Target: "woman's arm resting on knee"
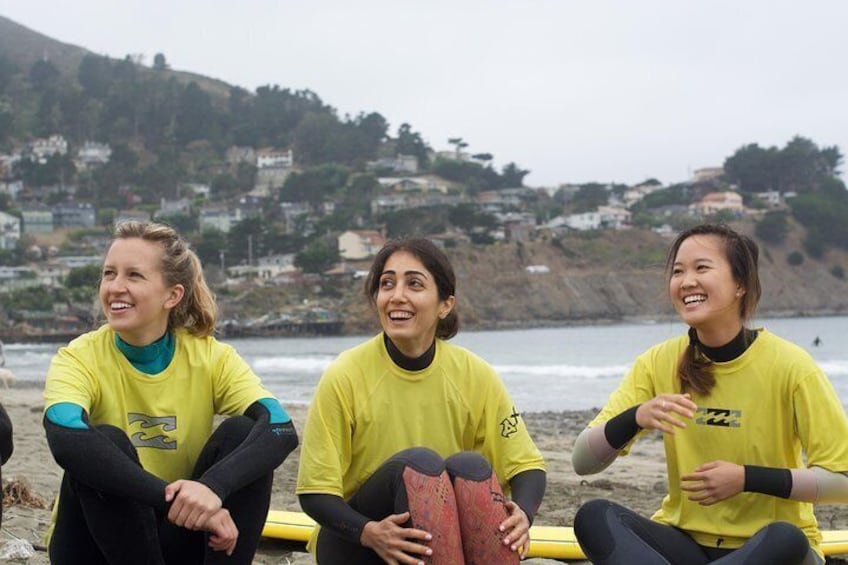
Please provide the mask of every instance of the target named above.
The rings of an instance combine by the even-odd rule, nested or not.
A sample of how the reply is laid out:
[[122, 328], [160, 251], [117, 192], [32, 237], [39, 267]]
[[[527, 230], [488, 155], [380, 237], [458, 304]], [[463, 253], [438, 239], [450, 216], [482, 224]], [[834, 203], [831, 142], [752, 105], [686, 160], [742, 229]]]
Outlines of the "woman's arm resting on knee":
[[546, 489], [546, 472], [539, 469], [532, 469], [518, 474], [513, 477], [509, 481], [513, 501], [524, 511], [531, 525], [540, 506]]
[[164, 493], [166, 482], [146, 471], [126, 454], [105, 435], [96, 429], [88, 426], [82, 407], [68, 403], [61, 403], [69, 406], [57, 411], [51, 407], [44, 416], [44, 424], [48, 445], [55, 460], [74, 479], [102, 492], [135, 500], [161, 510], [166, 506]]
[[328, 494], [302, 494], [298, 497], [302, 509], [320, 525], [331, 530], [338, 535], [353, 543], [359, 543], [365, 525], [370, 519], [356, 511], [339, 496]]
[[268, 398], [256, 401], [245, 410], [245, 415], [254, 420], [255, 424], [243, 442], [227, 456], [210, 467], [198, 480], [209, 488], [223, 500], [234, 492], [276, 469], [298, 445], [297, 433], [290, 418], [277, 400]]

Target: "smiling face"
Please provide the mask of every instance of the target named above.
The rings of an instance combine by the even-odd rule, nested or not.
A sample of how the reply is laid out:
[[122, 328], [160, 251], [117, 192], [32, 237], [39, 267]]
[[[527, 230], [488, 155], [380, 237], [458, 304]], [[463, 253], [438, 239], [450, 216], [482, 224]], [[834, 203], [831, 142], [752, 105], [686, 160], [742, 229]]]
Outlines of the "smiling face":
[[163, 248], [160, 244], [137, 238], [115, 239], [105, 257], [99, 292], [100, 301], [108, 322], [124, 341], [132, 345], [141, 346], [151, 343], [162, 336], [167, 329], [169, 313], [182, 299], [184, 292], [182, 285], [167, 286], [161, 270]]
[[675, 257], [669, 280], [669, 294], [675, 309], [685, 323], [696, 329], [700, 341], [708, 346], [717, 347], [725, 344], [732, 340], [741, 329], [743, 320], [739, 303], [746, 290], [734, 278], [731, 265], [727, 259], [724, 242], [721, 237], [714, 235], [692, 235], [682, 242]]
[[383, 330], [400, 351], [409, 357], [416, 358], [423, 354], [433, 342], [439, 320], [444, 318], [454, 306], [455, 299], [452, 295], [444, 300], [439, 298], [436, 281], [419, 259], [407, 251], [399, 250], [392, 254], [386, 262], [380, 275], [376, 301], [377, 310]]

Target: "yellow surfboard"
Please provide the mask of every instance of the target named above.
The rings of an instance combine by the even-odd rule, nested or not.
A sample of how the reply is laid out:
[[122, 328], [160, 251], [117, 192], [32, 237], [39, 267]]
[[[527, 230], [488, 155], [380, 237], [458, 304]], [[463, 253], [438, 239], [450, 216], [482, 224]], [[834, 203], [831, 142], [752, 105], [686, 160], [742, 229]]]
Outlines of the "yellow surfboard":
[[[529, 553], [530, 557], [557, 559], [585, 559], [585, 556], [578, 544], [572, 527], [548, 526], [532, 526], [530, 530], [531, 543]], [[268, 515], [262, 534], [265, 537], [301, 542], [308, 542], [316, 523], [302, 512], [280, 511], [271, 510]], [[830, 530], [822, 532], [823, 536], [822, 548], [825, 555], [848, 554], [848, 530]]]

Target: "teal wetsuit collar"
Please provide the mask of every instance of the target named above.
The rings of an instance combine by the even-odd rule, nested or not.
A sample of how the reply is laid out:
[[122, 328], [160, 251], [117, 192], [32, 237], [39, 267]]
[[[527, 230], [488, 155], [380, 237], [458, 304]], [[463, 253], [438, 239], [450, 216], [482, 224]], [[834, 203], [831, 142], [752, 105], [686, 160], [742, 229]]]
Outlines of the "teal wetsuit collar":
[[124, 342], [116, 332], [115, 337], [115, 343], [117, 347], [134, 367], [145, 374], [154, 375], [163, 371], [169, 364], [173, 358], [175, 350], [176, 340], [174, 334], [168, 331], [159, 339], [145, 346], [134, 346]]

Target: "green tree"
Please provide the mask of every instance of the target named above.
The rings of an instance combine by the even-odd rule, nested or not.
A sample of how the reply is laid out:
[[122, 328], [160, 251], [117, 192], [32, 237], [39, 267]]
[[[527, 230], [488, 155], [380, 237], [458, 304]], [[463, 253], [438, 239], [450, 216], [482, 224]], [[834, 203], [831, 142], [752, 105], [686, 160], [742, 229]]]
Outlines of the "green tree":
[[330, 268], [338, 262], [339, 258], [339, 253], [337, 247], [329, 242], [324, 238], [318, 238], [309, 243], [302, 251], [296, 254], [294, 264], [304, 272], [309, 273], [322, 273]]
[[427, 167], [429, 163], [429, 149], [419, 133], [412, 130], [412, 128], [409, 123], [404, 123], [399, 126], [397, 134], [396, 150], [398, 154], [411, 155], [416, 156], [421, 167]]
[[756, 224], [755, 233], [758, 237], [764, 241], [775, 244], [780, 244], [784, 242], [789, 230], [789, 226], [785, 212], [779, 211], [775, 212], [769, 212]]
[[60, 73], [53, 63], [46, 59], [39, 59], [31, 66], [29, 76], [30, 82], [36, 90], [43, 91], [47, 89], [58, 85], [60, 77]]
[[156, 53], [154, 57], [153, 64], [153, 69], [159, 71], [163, 71], [169, 69], [169, 66], [163, 53]]
[[72, 268], [65, 279], [64, 283], [66, 288], [71, 289], [75, 289], [79, 288], [93, 291], [97, 289], [99, 285], [101, 277], [101, 269], [100, 265], [95, 264], [81, 267]]
[[575, 213], [582, 213], [596, 210], [599, 206], [606, 205], [609, 198], [609, 194], [605, 185], [597, 183], [589, 183], [580, 186], [578, 190], [574, 195], [570, 203], [572, 208]]
[[90, 54], [86, 54], [83, 58], [78, 69], [77, 77], [84, 93], [88, 96], [99, 99], [105, 99], [108, 93], [111, 82], [112, 66], [110, 59], [107, 57]]
[[798, 251], [793, 251], [787, 255], [787, 261], [790, 265], [795, 266], [799, 266], [804, 262], [804, 258], [803, 254]]
[[503, 167], [501, 177], [501, 186], [505, 188], [513, 188], [522, 187], [524, 178], [531, 171], [519, 168], [513, 161]]
[[293, 173], [288, 176], [280, 191], [280, 200], [286, 202], [308, 202], [314, 205], [323, 202], [341, 194], [347, 182], [351, 170], [346, 167], [336, 164], [326, 164], [307, 169], [300, 173]]

